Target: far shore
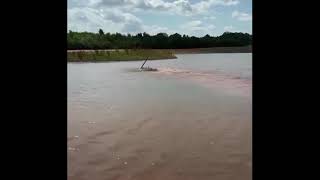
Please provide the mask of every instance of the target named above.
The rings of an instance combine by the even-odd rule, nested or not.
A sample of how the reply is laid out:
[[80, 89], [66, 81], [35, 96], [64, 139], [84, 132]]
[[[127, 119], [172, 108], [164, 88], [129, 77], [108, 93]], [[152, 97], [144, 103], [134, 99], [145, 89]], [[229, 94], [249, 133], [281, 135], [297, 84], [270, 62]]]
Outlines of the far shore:
[[69, 51], [67, 52], [67, 56], [68, 62], [105, 62], [122, 61], [126, 61], [147, 60], [145, 59], [152, 60], [168, 59], [172, 59], [176, 58], [176, 57], [173, 52], [169, 50], [141, 49], [127, 49], [123, 50], [116, 49], [118, 50], [79, 50]]
[[218, 47], [204, 48], [200, 48], [182, 49], [175, 49], [173, 50], [175, 54], [191, 54], [196, 53], [194, 54], [201, 53], [252, 53], [252, 47], [250, 46], [243, 46], [241, 47]]
[[201, 48], [179, 49], [114, 49], [88, 50], [82, 49], [84, 50], [68, 50], [67, 52], [68, 58], [68, 62], [103, 62], [110, 61], [108, 62], [115, 61], [130, 61], [143, 60], [147, 59], [152, 60], [171, 59], [178, 58], [174, 55], [179, 54], [190, 54], [213, 53], [252, 53], [252, 46], [244, 46], [242, 47], [223, 47]]
[[[169, 50], [174, 53], [176, 54], [203, 53], [252, 53], [252, 46], [242, 46], [240, 47], [220, 47], [202, 48], [197, 48], [179, 49], [149, 49], [152, 50]], [[96, 49], [98, 50], [90, 49], [81, 49], [77, 50], [68, 50], [68, 52], [86, 52], [103, 51], [108, 52], [117, 51], [124, 51], [124, 49]], [[147, 48], [146, 50], [148, 50]]]

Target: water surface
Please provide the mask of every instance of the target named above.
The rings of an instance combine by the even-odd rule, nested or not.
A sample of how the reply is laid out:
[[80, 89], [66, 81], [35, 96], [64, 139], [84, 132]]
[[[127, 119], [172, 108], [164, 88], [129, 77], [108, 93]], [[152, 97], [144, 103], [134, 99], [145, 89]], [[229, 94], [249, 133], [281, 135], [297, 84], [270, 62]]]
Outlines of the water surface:
[[98, 63], [68, 63], [68, 179], [89, 179], [93, 180], [120, 179], [166, 179], [171, 180], [204, 179], [231, 180], [251, 179], [251, 97], [252, 63], [251, 54], [185, 54], [177, 55], [179, 59], [148, 61], [145, 65], [155, 68], [159, 68], [159, 72], [142, 72], [136, 71], [143, 61], [130, 62]]

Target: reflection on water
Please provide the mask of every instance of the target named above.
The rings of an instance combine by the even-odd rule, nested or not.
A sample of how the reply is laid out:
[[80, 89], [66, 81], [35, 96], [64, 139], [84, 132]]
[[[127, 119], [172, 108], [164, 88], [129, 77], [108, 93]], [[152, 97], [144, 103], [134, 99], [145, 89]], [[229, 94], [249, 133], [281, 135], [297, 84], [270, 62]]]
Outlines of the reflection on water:
[[158, 72], [140, 72], [138, 69], [143, 62], [85, 63], [68, 63], [68, 179], [75, 179], [169, 179], [222, 179], [251, 179], [251, 58], [251, 54], [183, 54], [172, 60], [148, 61], [146, 65], [155, 68], [159, 68]]

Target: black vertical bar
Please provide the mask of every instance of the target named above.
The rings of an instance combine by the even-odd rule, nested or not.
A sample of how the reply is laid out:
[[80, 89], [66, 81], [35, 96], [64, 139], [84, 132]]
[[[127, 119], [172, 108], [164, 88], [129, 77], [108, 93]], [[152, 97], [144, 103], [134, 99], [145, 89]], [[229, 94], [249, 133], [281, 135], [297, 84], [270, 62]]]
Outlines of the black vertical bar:
[[142, 69], [144, 65], [148, 59], [148, 57], [144, 62], [140, 68], [141, 69]]

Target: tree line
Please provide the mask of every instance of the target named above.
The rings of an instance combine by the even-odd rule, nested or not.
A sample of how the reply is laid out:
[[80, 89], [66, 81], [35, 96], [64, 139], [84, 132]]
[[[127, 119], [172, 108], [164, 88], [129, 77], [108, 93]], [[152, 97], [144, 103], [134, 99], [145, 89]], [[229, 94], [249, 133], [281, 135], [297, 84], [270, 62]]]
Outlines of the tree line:
[[198, 37], [185, 35], [181, 35], [177, 33], [170, 35], [163, 33], [159, 33], [155, 35], [150, 35], [145, 32], [134, 35], [128, 34], [126, 35], [118, 33], [105, 33], [100, 29], [98, 33], [86, 32], [77, 32], [69, 31], [67, 34], [67, 45], [68, 49], [134, 49], [138, 48], [151, 49], [167, 49], [190, 48], [196, 48], [219, 47], [248, 46], [252, 44], [252, 35], [247, 33], [235, 32], [225, 32], [221, 35], [216, 37], [208, 35], [208, 34], [202, 37]]

